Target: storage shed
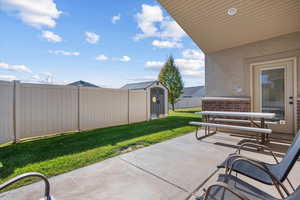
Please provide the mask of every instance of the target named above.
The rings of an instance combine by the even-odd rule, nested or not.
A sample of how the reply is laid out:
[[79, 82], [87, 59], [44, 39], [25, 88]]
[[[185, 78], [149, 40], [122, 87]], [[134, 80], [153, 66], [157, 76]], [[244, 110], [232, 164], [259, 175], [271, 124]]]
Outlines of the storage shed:
[[158, 81], [147, 81], [149, 82], [145, 82], [133, 83], [124, 85], [121, 89], [138, 90], [146, 90], [147, 96], [147, 111], [148, 119], [154, 119], [167, 116], [168, 114], [168, 90], [163, 84]]

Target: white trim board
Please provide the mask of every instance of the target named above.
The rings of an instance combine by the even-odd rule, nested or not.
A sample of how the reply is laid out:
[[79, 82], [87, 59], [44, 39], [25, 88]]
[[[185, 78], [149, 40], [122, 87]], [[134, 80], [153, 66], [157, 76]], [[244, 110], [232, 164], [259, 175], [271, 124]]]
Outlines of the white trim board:
[[283, 62], [292, 61], [293, 63], [293, 69], [294, 75], [293, 86], [294, 88], [293, 93], [294, 113], [294, 132], [298, 131], [297, 128], [297, 101], [298, 97], [297, 92], [298, 88], [297, 87], [297, 77], [298, 79], [297, 72], [297, 57], [291, 57], [287, 58], [281, 59], [276, 59], [268, 61], [260, 62], [255, 62], [250, 64], [250, 97], [251, 107], [251, 111], [253, 111], [253, 106], [254, 104], [253, 99], [254, 101], [253, 88], [253, 70], [254, 66], [258, 65], [273, 64], [279, 62]]

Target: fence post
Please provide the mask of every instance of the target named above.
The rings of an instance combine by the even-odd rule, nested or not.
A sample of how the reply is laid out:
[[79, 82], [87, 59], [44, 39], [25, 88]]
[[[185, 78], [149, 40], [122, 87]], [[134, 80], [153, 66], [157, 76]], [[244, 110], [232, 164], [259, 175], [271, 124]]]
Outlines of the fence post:
[[128, 124], [130, 124], [130, 91], [128, 88]]
[[20, 139], [21, 138], [20, 131], [20, 96], [20, 81], [16, 81], [15, 79], [13, 86], [13, 126], [14, 138], [13, 143], [17, 143]]
[[77, 114], [77, 127], [79, 133], [81, 131], [80, 122], [80, 86], [77, 86], [77, 111], [78, 109]]

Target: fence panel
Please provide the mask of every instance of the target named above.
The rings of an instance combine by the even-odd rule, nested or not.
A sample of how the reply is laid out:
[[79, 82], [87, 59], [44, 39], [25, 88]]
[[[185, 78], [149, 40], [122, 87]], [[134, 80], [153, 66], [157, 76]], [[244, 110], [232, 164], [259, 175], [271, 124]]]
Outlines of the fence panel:
[[79, 110], [80, 116], [80, 129], [88, 129], [99, 128], [118, 125], [127, 124], [128, 122], [128, 90], [111, 89], [99, 88], [94, 88], [80, 87], [80, 98], [79, 102], [80, 112]]
[[78, 108], [77, 104], [78, 100], [78, 88], [71, 86], [59, 86], [51, 85], [29, 84], [25, 83], [20, 85], [20, 90], [18, 95], [17, 93], [17, 97], [19, 97], [18, 102], [20, 102], [19, 109], [17, 113], [17, 119], [19, 119], [19, 129], [18, 131], [19, 139], [30, 137], [42, 136], [48, 134], [64, 132], [77, 130], [78, 114]]
[[131, 123], [135, 122], [146, 121], [147, 119], [147, 98], [146, 91], [142, 90], [130, 90], [129, 93], [129, 122]]
[[202, 98], [179, 98], [177, 103], [175, 105], [175, 109], [181, 108], [185, 108], [200, 107], [202, 106]]
[[13, 118], [13, 109], [14, 111], [13, 104], [13, 98], [14, 84], [11, 82], [0, 81], [0, 131], [0, 144], [8, 142], [13, 140], [14, 139]]

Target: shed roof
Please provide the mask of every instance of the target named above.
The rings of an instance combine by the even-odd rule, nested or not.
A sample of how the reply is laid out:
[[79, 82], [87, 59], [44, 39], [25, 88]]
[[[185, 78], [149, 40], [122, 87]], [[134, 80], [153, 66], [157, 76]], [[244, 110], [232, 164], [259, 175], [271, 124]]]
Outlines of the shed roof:
[[132, 83], [124, 85], [124, 86], [120, 88], [122, 89], [127, 89], [132, 90], [145, 89], [149, 87], [156, 82], [158, 81], [148, 81], [146, 82]]

